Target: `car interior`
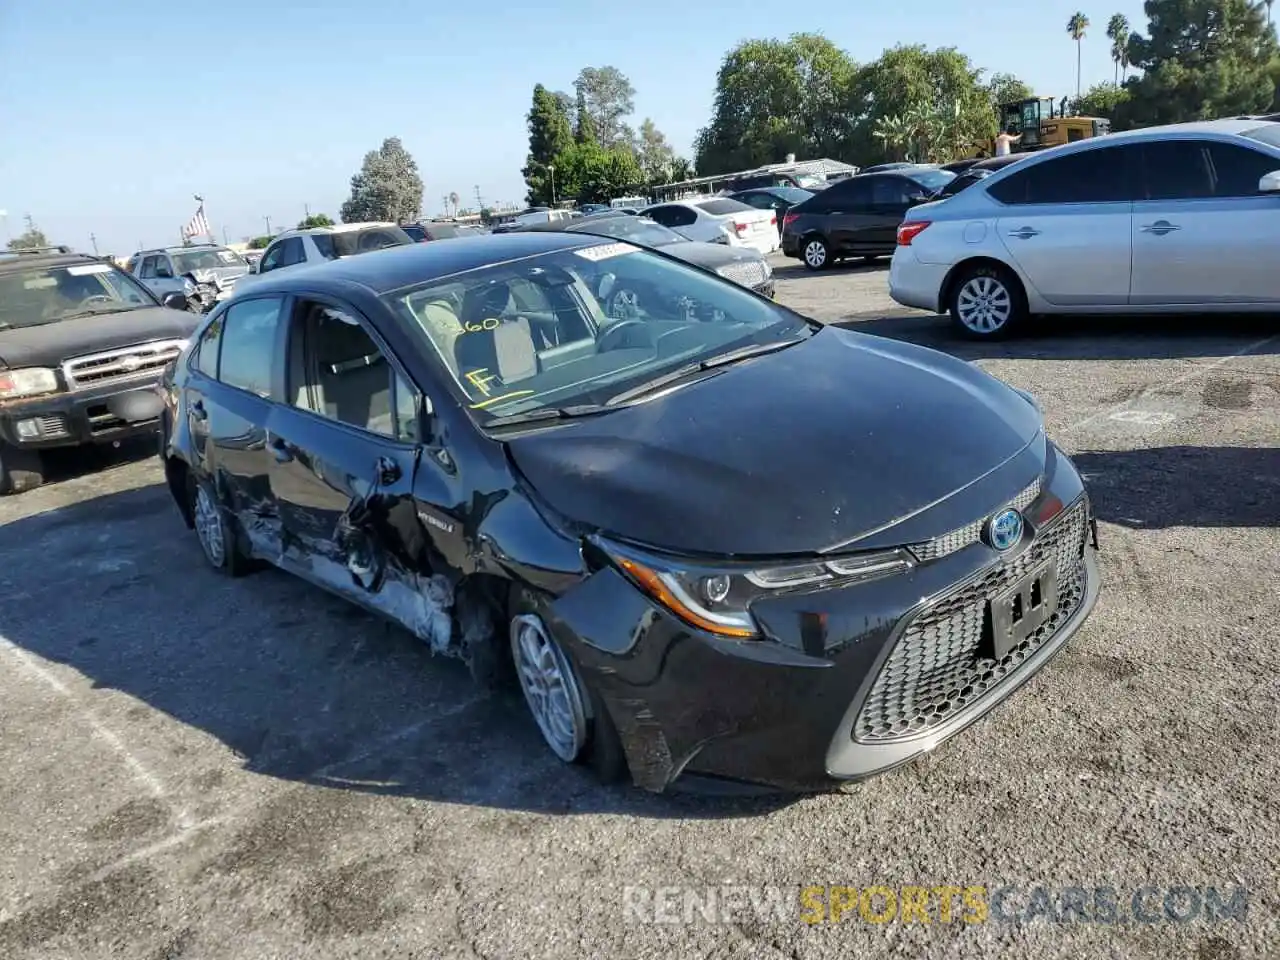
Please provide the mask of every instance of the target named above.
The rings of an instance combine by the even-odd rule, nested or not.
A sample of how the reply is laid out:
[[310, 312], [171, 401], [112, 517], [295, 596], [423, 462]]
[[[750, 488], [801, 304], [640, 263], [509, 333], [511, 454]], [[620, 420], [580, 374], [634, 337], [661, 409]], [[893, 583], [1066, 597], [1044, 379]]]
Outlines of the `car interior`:
[[370, 336], [357, 321], [326, 305], [302, 303], [295, 312], [289, 347], [290, 394], [293, 405], [351, 425], [390, 436], [396, 435], [393, 411], [393, 369]]

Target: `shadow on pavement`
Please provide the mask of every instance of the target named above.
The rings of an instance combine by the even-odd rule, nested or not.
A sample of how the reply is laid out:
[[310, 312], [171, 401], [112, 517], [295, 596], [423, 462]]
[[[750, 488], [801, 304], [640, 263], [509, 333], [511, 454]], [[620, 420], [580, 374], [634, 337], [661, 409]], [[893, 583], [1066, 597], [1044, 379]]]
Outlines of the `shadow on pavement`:
[[1100, 520], [1135, 529], [1155, 529], [1177, 527], [1280, 527], [1280, 448], [1174, 446], [1116, 451], [1088, 451], [1075, 454], [1072, 459], [1083, 475]]
[[778, 279], [794, 279], [804, 277], [820, 278], [825, 277], [837, 277], [843, 274], [868, 274], [881, 273], [887, 276], [889, 267], [889, 257], [868, 261], [858, 258], [840, 262], [821, 271], [810, 270], [800, 260], [784, 257], [780, 263], [774, 260], [774, 276]]
[[1040, 317], [1032, 320], [1025, 335], [1004, 341], [978, 342], [967, 340], [954, 330], [948, 317], [905, 312], [904, 314], [864, 318], [856, 316], [834, 324], [853, 331], [906, 341], [946, 352], [966, 360], [993, 359], [1120, 360], [1161, 358], [1165, 359], [1232, 356], [1263, 340], [1272, 340], [1255, 351], [1264, 354], [1280, 353], [1280, 334], [1271, 315], [1180, 316]]
[[[602, 787], [588, 769], [567, 767], [554, 758], [537, 733], [518, 691], [483, 692], [461, 663], [431, 655], [422, 641], [301, 580], [271, 569], [234, 581], [208, 570], [194, 536], [182, 525], [165, 486], [157, 484], [60, 508], [0, 525], [0, 596], [5, 598], [0, 636], [43, 659], [72, 667], [99, 688], [115, 689], [215, 738], [239, 755], [245, 769], [272, 777], [357, 791], [488, 807], [563, 814], [612, 813], [655, 818], [755, 817], [795, 802], [795, 796], [727, 797], [676, 794], [656, 796], [632, 787]], [[201, 772], [189, 758], [171, 773], [176, 780], [195, 779]], [[49, 586], [49, 569], [64, 579], [62, 591]], [[64, 602], [65, 587], [75, 583], [75, 602]]]

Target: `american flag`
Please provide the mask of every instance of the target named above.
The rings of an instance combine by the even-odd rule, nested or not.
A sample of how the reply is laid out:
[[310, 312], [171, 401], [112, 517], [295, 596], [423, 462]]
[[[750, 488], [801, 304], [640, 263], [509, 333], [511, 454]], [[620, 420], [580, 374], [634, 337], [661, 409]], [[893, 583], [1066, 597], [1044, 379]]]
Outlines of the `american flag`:
[[182, 230], [183, 236], [188, 239], [199, 236], [211, 236], [211, 229], [205, 215], [202, 199], [195, 214]]

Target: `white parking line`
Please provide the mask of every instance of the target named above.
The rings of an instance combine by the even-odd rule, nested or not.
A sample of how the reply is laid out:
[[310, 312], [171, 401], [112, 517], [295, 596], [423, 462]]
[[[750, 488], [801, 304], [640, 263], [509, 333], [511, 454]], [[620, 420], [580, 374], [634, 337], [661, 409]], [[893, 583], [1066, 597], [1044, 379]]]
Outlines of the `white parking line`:
[[[1280, 335], [1273, 335], [1250, 344], [1238, 351], [1205, 364], [1197, 364], [1192, 371], [1168, 381], [1159, 381], [1148, 386], [1166, 388], [1188, 382], [1252, 353], [1272, 343], [1280, 342]], [[1095, 412], [1084, 418], [1068, 425], [1061, 432], [1074, 431], [1105, 417], [1109, 418], [1121, 411], [1132, 408], [1146, 398], [1146, 388], [1135, 396], [1117, 404], [1111, 405]]]
[[82, 703], [73, 691], [52, 672], [40, 664], [37, 658], [4, 636], [0, 634], [0, 647], [30, 675], [42, 681], [71, 703], [92, 734], [105, 743], [119, 756], [138, 782], [142, 784], [153, 797], [164, 802], [170, 809], [179, 830], [186, 830], [192, 826], [191, 814], [173, 803], [163, 782], [137, 755], [133, 753], [119, 736], [99, 719], [93, 711]]

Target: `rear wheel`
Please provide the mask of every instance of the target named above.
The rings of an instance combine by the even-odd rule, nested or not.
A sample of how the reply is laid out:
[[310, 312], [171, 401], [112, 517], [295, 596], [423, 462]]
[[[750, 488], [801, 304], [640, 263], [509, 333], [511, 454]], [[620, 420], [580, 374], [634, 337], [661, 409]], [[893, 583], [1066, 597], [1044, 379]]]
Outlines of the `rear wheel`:
[[811, 270], [818, 271], [825, 269], [830, 265], [832, 259], [828, 245], [822, 237], [812, 236], [804, 240], [802, 244], [802, 258], [807, 268]]
[[8, 443], [0, 442], [0, 495], [16, 494], [42, 486], [44, 479], [43, 459], [38, 451], [21, 449]]
[[1026, 319], [1027, 309], [1025, 295], [1019, 282], [1008, 270], [992, 264], [978, 264], [965, 270], [952, 285], [949, 306], [951, 318], [958, 330], [967, 338], [993, 340], [1009, 336], [1019, 328]]
[[220, 504], [212, 485], [208, 481], [195, 479], [188, 476], [188, 489], [190, 500], [190, 513], [195, 531], [203, 553], [210, 566], [218, 572], [231, 577], [241, 576], [250, 569], [250, 561], [241, 551], [233, 528]]

